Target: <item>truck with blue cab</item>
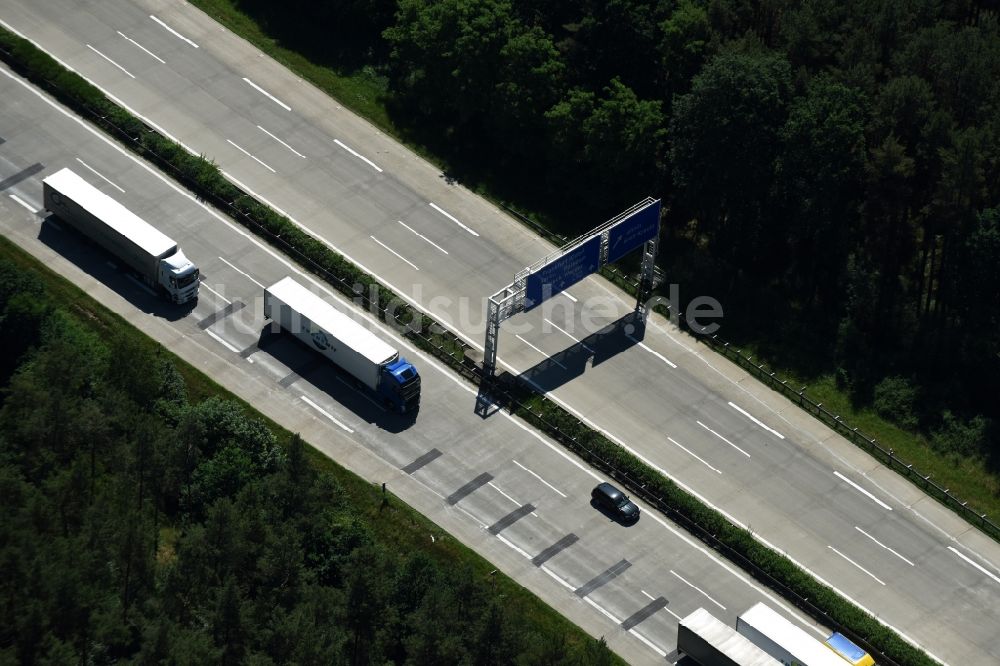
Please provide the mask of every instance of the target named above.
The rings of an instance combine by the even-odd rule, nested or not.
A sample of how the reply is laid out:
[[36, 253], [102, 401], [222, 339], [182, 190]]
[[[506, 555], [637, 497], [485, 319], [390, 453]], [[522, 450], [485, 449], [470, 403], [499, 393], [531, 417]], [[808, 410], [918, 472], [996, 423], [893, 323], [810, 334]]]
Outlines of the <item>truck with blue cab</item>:
[[360, 324], [290, 277], [286, 277], [264, 290], [264, 315], [310, 348], [324, 356], [353, 377], [357, 382], [378, 395], [388, 410], [403, 414], [414, 414], [419, 408], [421, 379], [415, 367], [400, 355], [398, 351]]

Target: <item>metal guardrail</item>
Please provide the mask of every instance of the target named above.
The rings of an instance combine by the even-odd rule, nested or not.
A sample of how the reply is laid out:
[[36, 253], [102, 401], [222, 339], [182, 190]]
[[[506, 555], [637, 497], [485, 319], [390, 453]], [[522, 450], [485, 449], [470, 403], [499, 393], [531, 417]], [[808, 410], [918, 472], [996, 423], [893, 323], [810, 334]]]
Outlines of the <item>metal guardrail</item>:
[[979, 528], [991, 538], [1000, 541], [1000, 525], [988, 519], [986, 514], [982, 514], [969, 507], [967, 503], [951, 493], [949, 488], [945, 488], [931, 480], [931, 475], [925, 475], [897, 455], [892, 448], [884, 448], [877, 440], [845, 422], [840, 416], [831, 412], [807, 396], [805, 386], [797, 390], [778, 377], [763, 364], [754, 363], [752, 357], [743, 355], [742, 351], [714, 336], [699, 338], [715, 350], [750, 372], [759, 380], [770, 388], [777, 391], [797, 404], [805, 411], [871, 454], [879, 461], [917, 485], [929, 495], [957, 513], [969, 523]]
[[[764, 584], [778, 592], [816, 620], [844, 634], [872, 654], [880, 664], [891, 666], [897, 664], [808, 600], [798, 594], [674, 507], [647, 487], [552, 422], [546, 420], [544, 411], [535, 413], [515, 393], [535, 394], [533, 390], [514, 379], [521, 391], [508, 383], [498, 382], [490, 386], [494, 403], [500, 408], [524, 413], [550, 436], [591, 464], [605, 472], [647, 503], [684, 528], [701, 541], [738, 565]], [[87, 113], [93, 122], [112, 131], [141, 156], [150, 158], [180, 182], [278, 247], [352, 299], [361, 298], [364, 305], [371, 309], [371, 299], [355, 290], [354, 285], [324, 268], [282, 238], [227, 201], [205, 190], [165, 158], [146, 147], [137, 145], [139, 140], [91, 109], [84, 106], [77, 109]], [[404, 334], [468, 380], [481, 385], [483, 377], [481, 368], [467, 357], [460, 360], [441, 343], [412, 329], [387, 309], [376, 307], [383, 320], [403, 327]], [[890, 450], [885, 451], [876, 442], [849, 428], [840, 419], [807, 398], [800, 391], [795, 393], [800, 405], [811, 404], [815, 414], [862, 438], [871, 450], [884, 453], [891, 467], [904, 464]], [[723, 342], [712, 336], [710, 343], [728, 357], [737, 360], [742, 367], [753, 369], [770, 386], [790, 390], [784, 382], [774, 379], [774, 373], [769, 374]], [[609, 266], [601, 273], [626, 290], [635, 289], [636, 280]], [[920, 477], [927, 486], [939, 489], [947, 497], [957, 502], [946, 488], [942, 490], [927, 477]], [[541, 230], [539, 226], [515, 211], [502, 206], [532, 227]], [[552, 413], [564, 410], [542, 395]], [[455, 336], [451, 343], [460, 349], [469, 347]], [[981, 515], [981, 519], [997, 533], [997, 526]], [[58, 92], [50, 82], [44, 82], [49, 92]], [[158, 135], [157, 131], [143, 124], [144, 131]], [[560, 239], [544, 229], [543, 236]], [[570, 415], [582, 429], [584, 425]], [[912, 470], [907, 464], [903, 469]]]
[[[140, 143], [140, 138], [131, 134], [94, 110], [84, 105], [76, 105], [76, 110], [81, 111], [94, 123], [106, 129], [122, 142], [131, 147], [136, 154], [151, 161], [201, 198], [223, 211], [277, 247], [346, 296], [355, 301], [359, 299], [364, 308], [371, 312], [377, 311], [383, 321], [400, 327], [402, 334], [467, 378], [475, 380], [467, 364], [457, 358], [442, 342], [415, 330], [395, 313], [395, 309], [381, 308], [364, 293], [358, 293], [354, 285], [320, 265], [286, 240], [236, 207], [232, 201], [227, 201], [210, 192], [178, 168], [168, 159]], [[464, 351], [469, 348], [461, 339], [447, 331], [443, 338], [449, 338], [452, 347]], [[54, 94], [60, 93], [58, 87], [50, 81], [43, 81], [41, 87]], [[159, 135], [158, 131], [135, 119], [145, 133]], [[243, 195], [256, 200], [256, 198], [230, 182], [230, 186]], [[11, 54], [4, 49], [0, 49], [8, 63]], [[422, 313], [412, 308], [413, 316], [422, 317]]]
[[[753, 374], [761, 382], [795, 402], [805, 411], [871, 454], [883, 464], [905, 477], [932, 497], [957, 513], [970, 524], [977, 527], [993, 539], [1000, 541], [1000, 525], [990, 520], [987, 515], [970, 508], [967, 502], [951, 493], [950, 489], [943, 487], [931, 480], [931, 475], [922, 473], [897, 455], [893, 449], [881, 446], [876, 439], [851, 426], [838, 415], [831, 412], [807, 396], [805, 387], [796, 390], [762, 364], [753, 363], [752, 359], [716, 335], [705, 336], [688, 327], [700, 340]], [[637, 283], [636, 277], [625, 274], [610, 265], [601, 269], [602, 275], [630, 293], [634, 293]], [[517, 211], [502, 204], [503, 208], [533, 229], [560, 245], [566, 242], [565, 238], [553, 234]], [[677, 314], [680, 320], [686, 324], [683, 312]]]
[[[501, 381], [492, 387], [491, 395], [496, 405], [512, 413], [519, 411], [527, 413], [531, 422], [565, 447], [594, 467], [598, 468], [666, 517], [682, 527], [700, 541], [743, 569], [764, 585], [777, 592], [799, 609], [817, 621], [843, 634], [868, 652], [881, 666], [898, 666], [898, 662], [891, 659], [862, 637], [830, 616], [827, 612], [793, 590], [751, 560], [670, 504], [664, 498], [581, 442], [575, 437], [565, 432], [557, 425], [546, 420], [546, 411], [534, 411], [517, 397], [517, 392], [535, 393], [533, 388], [513, 377], [505, 383]], [[541, 398], [553, 409], [561, 409], [542, 394]]]

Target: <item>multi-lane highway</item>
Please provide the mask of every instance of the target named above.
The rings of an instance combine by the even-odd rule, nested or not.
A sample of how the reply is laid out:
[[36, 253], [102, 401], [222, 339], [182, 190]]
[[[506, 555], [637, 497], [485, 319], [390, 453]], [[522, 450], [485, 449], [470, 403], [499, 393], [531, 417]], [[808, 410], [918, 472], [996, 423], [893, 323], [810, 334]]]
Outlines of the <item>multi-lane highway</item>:
[[[633, 303], [597, 279], [588, 279], [539, 309], [506, 323], [500, 342], [500, 368], [525, 376], [580, 417], [618, 441], [941, 659], [957, 664], [997, 663], [1000, 655], [992, 630], [1000, 624], [1000, 548], [819, 424], [655, 317], [641, 340], [625, 337], [619, 321]], [[553, 249], [422, 161], [189, 6], [182, 3], [114, 0], [84, 4], [63, 0], [34, 3], [0, 0], [0, 18], [171, 136], [216, 161], [231, 179], [286, 214], [479, 346], [484, 327], [483, 298], [511, 280], [514, 272]], [[475, 398], [440, 400], [427, 385], [419, 422], [399, 437], [410, 443], [436, 408], [449, 414], [437, 435], [460, 431], [458, 442], [478, 442], [462, 461], [481, 461], [495, 454], [480, 438], [504, 416], [467, 420]], [[220, 251], [217, 262], [200, 239], [204, 217], [183, 218], [164, 205], [161, 213], [198, 241], [187, 253], [202, 266], [209, 284], [230, 285], [247, 269]], [[593, 335], [607, 326], [617, 333], [612, 344]], [[543, 472], [569, 467], [564, 458], [555, 458]], [[539, 446], [532, 434], [520, 431], [523, 446]], [[239, 351], [246, 340], [231, 340], [211, 331]], [[673, 578], [668, 568], [654, 575], [660, 582]], [[131, 197], [144, 195], [118, 183]], [[336, 392], [336, 404], [351, 402]], [[94, 185], [111, 186], [94, 175]]]
[[[6, 103], [0, 119], [0, 231], [175, 352], [337, 460], [389, 488], [451, 531], [595, 636], [606, 635], [612, 648], [632, 663], [658, 663], [675, 648], [677, 619], [702, 606], [732, 624], [738, 614], [760, 599], [795, 614], [748, 577], [648, 510], [635, 526], [623, 527], [590, 505], [590, 491], [602, 477], [512, 417], [499, 413], [485, 422], [470, 409], [474, 388], [355, 310], [358, 319], [396, 345], [422, 370], [424, 401], [415, 423], [389, 413], [292, 338], [270, 335], [262, 310], [263, 287], [291, 274], [349, 312], [353, 308], [231, 222], [193, 200], [156, 173], [0, 67], [0, 94]], [[158, 298], [104, 252], [41, 210], [41, 179], [66, 166], [158, 226], [195, 257], [205, 277], [197, 305], [177, 307]]]

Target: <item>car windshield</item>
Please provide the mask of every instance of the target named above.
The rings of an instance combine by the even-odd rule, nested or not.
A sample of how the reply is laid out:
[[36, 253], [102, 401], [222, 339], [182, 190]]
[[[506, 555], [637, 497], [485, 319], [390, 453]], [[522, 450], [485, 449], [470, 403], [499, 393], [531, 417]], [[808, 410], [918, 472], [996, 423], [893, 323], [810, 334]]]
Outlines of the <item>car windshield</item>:
[[629, 504], [629, 500], [626, 496], [622, 495], [618, 495], [612, 498], [615, 503], [619, 508], [624, 507]]

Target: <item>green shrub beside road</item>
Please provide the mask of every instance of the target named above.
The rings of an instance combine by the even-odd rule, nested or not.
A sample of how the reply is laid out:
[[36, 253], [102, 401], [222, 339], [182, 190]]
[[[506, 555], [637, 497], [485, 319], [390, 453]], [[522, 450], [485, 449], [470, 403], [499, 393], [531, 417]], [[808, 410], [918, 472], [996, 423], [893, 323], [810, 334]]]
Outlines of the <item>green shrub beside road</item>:
[[[1000, 534], [978, 518], [1000, 516], [1000, 476], [996, 463], [1000, 432], [989, 396], [997, 393], [996, 282], [987, 279], [1000, 247], [997, 211], [996, 184], [978, 164], [996, 164], [999, 134], [990, 129], [1000, 41], [995, 16], [951, 2], [924, 9], [893, 4], [893, 20], [883, 24], [881, 3], [848, 3], [834, 13], [805, 2], [762, 13], [751, 0], [732, 0], [714, 8], [698, 2], [544, 5], [527, 2], [389, 2], [364, 5], [319, 1], [286, 5], [257, 0], [192, 0], [207, 14], [488, 198], [534, 211], [549, 227], [530, 226], [561, 246], [552, 229], [574, 237], [618, 202], [658, 191], [668, 193], [671, 207], [660, 262], [683, 291], [725, 295], [727, 337], [795, 387], [809, 387], [805, 397], [833, 412], [829, 418], [806, 409], [829, 425], [834, 415], [895, 452], [888, 465], [994, 538]], [[705, 114], [683, 102], [686, 133], [700, 148], [683, 152], [686, 177], [676, 171], [677, 126], [668, 133], [666, 145], [635, 161], [648, 147], [662, 144], [649, 102], [660, 102], [663, 123], [678, 119], [676, 101], [697, 86]], [[880, 380], [902, 374], [921, 391], [912, 416], [899, 421], [869, 401]], [[759, 187], [740, 210], [711, 211], [746, 186], [750, 173]], [[737, 161], [730, 148], [763, 131], [755, 150], [745, 150]], [[886, 244], [879, 235], [902, 219], [902, 242]], [[651, 167], [663, 178], [648, 186], [637, 174]], [[967, 72], [966, 86], [954, 89], [952, 71]], [[761, 243], [734, 263], [731, 251]], [[816, 44], [850, 44], [850, 48], [813, 50]], [[884, 187], [897, 177], [907, 184], [903, 191]], [[884, 25], [891, 38], [871, 32], [870, 25]], [[626, 87], [606, 86], [616, 73]], [[720, 141], [726, 127], [744, 128]], [[941, 435], [947, 432], [971, 434], [969, 439]], [[735, 97], [738, 82], [749, 98]], [[745, 235], [735, 243], [726, 229]]]
[[510, 383], [502, 394], [514, 413], [541, 430], [547, 432], [580, 457], [611, 475], [645, 501], [654, 506], [706, 544], [749, 572], [764, 584], [775, 590], [818, 621], [841, 631], [869, 650], [880, 664], [932, 665], [936, 662], [828, 587], [820, 583], [785, 557], [764, 546], [749, 532], [734, 525], [718, 512], [708, 507], [602, 435], [590, 429], [547, 399]]
[[0, 550], [5, 582], [0, 585], [0, 663], [138, 663], [211, 664], [332, 663], [534, 663], [607, 666], [623, 663], [609, 650], [407, 506], [354, 475], [260, 415], [0, 236], [0, 471]]
[[[287, 218], [264, 205], [228, 181], [213, 163], [201, 156], [192, 155], [175, 142], [163, 136], [106, 98], [103, 93], [74, 73], [66, 70], [53, 59], [28, 42], [0, 28], [0, 50], [13, 68], [118, 139], [138, 154], [164, 169], [201, 197], [227, 212], [235, 219], [265, 237], [349, 297], [359, 299], [383, 320], [401, 329], [418, 346], [439, 356], [455, 367], [464, 357], [465, 345], [454, 335], [438, 327], [431, 327], [431, 322], [341, 255], [328, 249], [324, 244], [305, 233]], [[369, 295], [377, 294], [378, 303], [369, 303]]]
[[[777, 590], [816, 619], [843, 632], [869, 648], [884, 663], [923, 665], [934, 661], [780, 555], [771, 550], [653, 470], [555, 404], [512, 383], [498, 394], [508, 409], [549, 434], [588, 461], [608, 472], [705, 542]], [[264, 236], [347, 294], [354, 294], [358, 286], [366, 292], [377, 282], [345, 259], [224, 179], [216, 167], [203, 158], [194, 156], [109, 102], [100, 92], [71, 73], [64, 71], [50, 58], [19, 38], [0, 28], [0, 53], [12, 66], [117, 137], [142, 156], [163, 167], [200, 196], [231, 212], [236, 219]], [[460, 368], [464, 347], [454, 334], [437, 332], [439, 328], [428, 318], [403, 305], [398, 324], [416, 323], [408, 332], [418, 345], [451, 362], [452, 367]], [[380, 312], [385, 316], [385, 309], [395, 297], [389, 289], [378, 287]]]

